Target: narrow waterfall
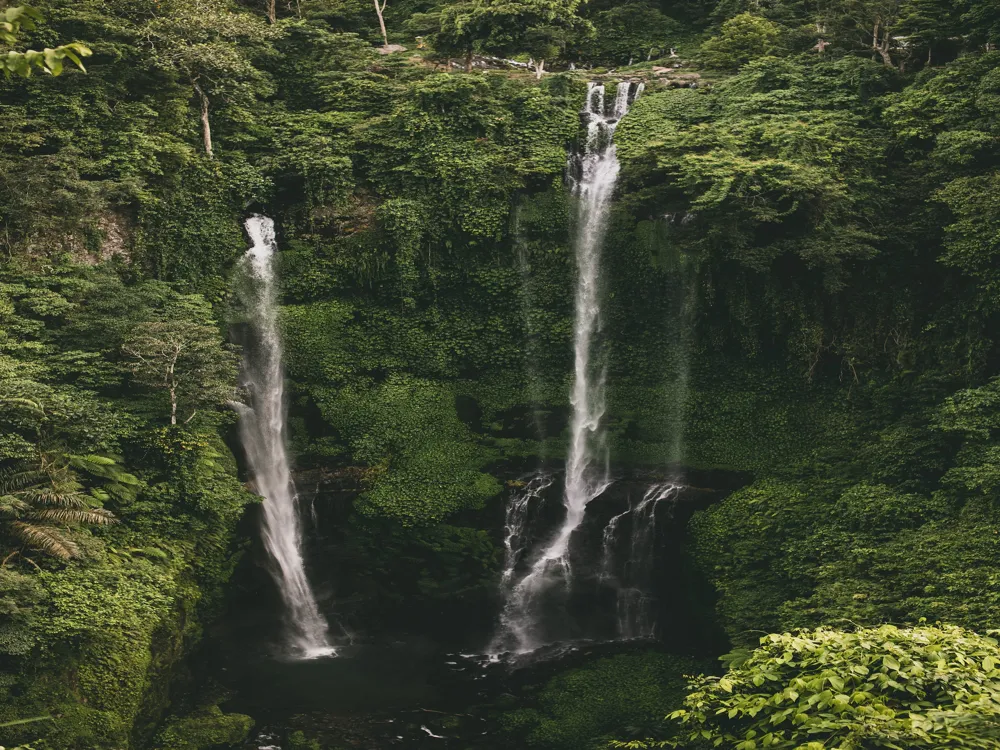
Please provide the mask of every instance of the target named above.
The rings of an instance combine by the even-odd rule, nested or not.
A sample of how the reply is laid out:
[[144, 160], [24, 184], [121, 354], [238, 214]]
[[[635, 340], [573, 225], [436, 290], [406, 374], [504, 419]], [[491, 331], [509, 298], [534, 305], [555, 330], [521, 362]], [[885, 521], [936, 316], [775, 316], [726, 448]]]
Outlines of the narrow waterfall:
[[600, 325], [600, 260], [613, 194], [619, 171], [613, 135], [617, 125], [641, 90], [641, 86], [623, 82], [618, 84], [614, 101], [609, 105], [605, 100], [605, 88], [602, 84], [590, 83], [583, 115], [587, 123], [587, 139], [582, 152], [571, 157], [569, 171], [572, 188], [578, 199], [574, 241], [577, 271], [574, 328], [574, 373], [570, 399], [572, 411], [564, 493], [565, 517], [560, 527], [537, 557], [529, 572], [509, 590], [497, 641], [520, 653], [529, 652], [544, 644], [539, 632], [539, 608], [543, 597], [554, 587], [569, 588], [571, 584], [570, 539], [583, 522], [586, 506], [609, 486], [610, 480], [601, 422], [605, 408], [605, 375], [603, 367], [593, 361], [594, 340]]
[[531, 477], [512, 497], [506, 508], [504, 545], [505, 555], [501, 584], [506, 585], [513, 579], [516, 567], [525, 553], [528, 540], [529, 515], [533, 505], [542, 501], [542, 494], [554, 481], [552, 474], [540, 470]]
[[[656, 624], [653, 605], [652, 586], [653, 557], [655, 545], [658, 507], [664, 501], [671, 502], [677, 499], [684, 486], [674, 481], [668, 481], [648, 488], [641, 499], [624, 512], [612, 518], [605, 528], [603, 544], [602, 579], [613, 581], [617, 589], [617, 624], [619, 637], [626, 639], [647, 638], [654, 635]], [[619, 533], [622, 519], [627, 517], [629, 521], [627, 536]]]
[[319, 612], [315, 598], [306, 576], [302, 551], [302, 535], [297, 496], [291, 475], [285, 442], [285, 415], [282, 346], [277, 323], [277, 296], [274, 281], [273, 257], [276, 247], [273, 220], [263, 216], [253, 216], [245, 222], [252, 245], [244, 257], [242, 267], [247, 283], [242, 295], [253, 334], [253, 346], [246, 347], [243, 368], [244, 382], [251, 393], [253, 408], [241, 408], [240, 433], [258, 493], [264, 498], [263, 507], [262, 535], [270, 560], [270, 569], [286, 607], [287, 647], [294, 657], [306, 659], [335, 655], [335, 650], [329, 642], [327, 623]]
[[[511, 590], [519, 567], [529, 550], [531, 523], [543, 499], [543, 493], [556, 480], [551, 473], [540, 470], [513, 492], [506, 506], [504, 540], [504, 566], [501, 578], [501, 590], [508, 594]], [[530, 624], [512, 598], [508, 598], [506, 605], [501, 614], [500, 628], [489, 649], [493, 654], [515, 648], [530, 637]]]
[[[655, 484], [648, 488], [641, 500], [609, 520], [603, 533], [601, 579], [616, 588], [618, 636], [624, 639], [649, 638], [655, 634], [656, 625], [652, 594], [655, 545], [658, 509], [662, 502], [673, 503], [683, 489], [681, 467], [684, 457], [684, 434], [690, 389], [690, 362], [695, 309], [697, 304], [697, 270], [690, 259], [680, 257], [672, 268], [673, 286], [669, 316], [670, 344], [666, 408], [668, 425], [666, 456], [672, 475], [666, 482]], [[668, 225], [674, 221], [674, 217], [667, 216]], [[628, 531], [621, 533], [624, 520]]]
[[521, 279], [521, 315], [524, 327], [524, 372], [527, 383], [527, 390], [531, 403], [532, 418], [536, 436], [539, 442], [539, 457], [544, 461], [545, 453], [546, 429], [538, 406], [545, 400], [541, 374], [538, 364], [538, 345], [536, 339], [536, 326], [534, 325], [532, 311], [534, 301], [531, 268], [526, 240], [522, 232], [521, 221], [522, 204], [518, 204], [513, 208], [511, 223], [511, 235], [516, 248]]

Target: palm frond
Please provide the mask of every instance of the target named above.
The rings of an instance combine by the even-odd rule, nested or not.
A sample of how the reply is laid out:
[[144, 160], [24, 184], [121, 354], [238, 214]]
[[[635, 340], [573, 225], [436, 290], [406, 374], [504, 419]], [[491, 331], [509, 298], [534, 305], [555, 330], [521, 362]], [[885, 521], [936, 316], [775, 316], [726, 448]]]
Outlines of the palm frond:
[[87, 501], [87, 496], [77, 492], [64, 494], [59, 492], [54, 492], [46, 488], [24, 490], [19, 496], [30, 505], [41, 508], [91, 508], [91, 503]]
[[12, 468], [8, 468], [0, 471], [0, 494], [14, 494], [29, 487], [49, 481], [48, 475], [43, 471], [36, 469]]
[[38, 506], [76, 508], [90, 507], [85, 497], [77, 491], [67, 492], [61, 492], [49, 487], [40, 487], [23, 490], [18, 495], [32, 505]]
[[67, 455], [66, 458], [71, 466], [92, 475], [126, 484], [139, 484], [139, 479], [125, 471], [120, 465], [117, 458], [108, 456], [96, 455]]
[[37, 511], [32, 514], [32, 518], [40, 521], [68, 525], [82, 524], [99, 525], [109, 525], [118, 521], [113, 514], [106, 510], [95, 508], [50, 508]]
[[64, 560], [79, 556], [79, 549], [60, 527], [87, 525], [106, 525], [118, 522], [113, 514], [99, 506], [101, 499], [108, 495], [99, 488], [94, 488], [95, 496], [88, 495], [69, 462], [76, 458], [81, 466], [98, 467], [94, 474], [103, 478], [102, 473], [107, 473], [116, 487], [124, 487], [116, 482], [124, 475], [127, 484], [132, 475], [113, 471], [114, 459], [95, 456], [69, 457], [59, 454], [44, 454], [39, 457], [40, 467], [25, 468], [24, 465], [0, 472], [0, 518], [8, 522], [7, 530], [29, 547]]
[[14, 535], [27, 545], [64, 560], [79, 556], [79, 550], [76, 544], [65, 536], [58, 530], [48, 526], [28, 523], [18, 521], [11, 524], [10, 528]]

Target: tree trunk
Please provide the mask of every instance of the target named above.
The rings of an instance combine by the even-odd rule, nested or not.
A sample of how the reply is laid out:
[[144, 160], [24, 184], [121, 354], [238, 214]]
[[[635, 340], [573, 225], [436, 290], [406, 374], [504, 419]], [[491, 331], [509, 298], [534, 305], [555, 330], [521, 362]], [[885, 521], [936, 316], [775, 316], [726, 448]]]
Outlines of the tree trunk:
[[200, 98], [201, 106], [201, 110], [200, 117], [202, 125], [203, 140], [205, 152], [210, 159], [214, 157], [213, 152], [211, 130], [209, 116], [209, 99], [201, 88], [197, 82], [193, 82], [194, 87]]
[[891, 38], [888, 26], [883, 27], [880, 19], [876, 19], [873, 31], [872, 49], [879, 53], [885, 66], [888, 67], [894, 67], [891, 57], [890, 51]]
[[878, 49], [878, 50], [886, 67], [894, 67], [894, 66], [889, 49], [890, 40], [888, 32], [885, 33], [882, 45]]
[[385, 46], [388, 47], [387, 29], [384, 22], [383, 13], [386, 6], [387, 0], [383, 0], [380, 6], [379, 0], [373, 0]]
[[168, 384], [169, 393], [171, 405], [171, 426], [177, 425], [177, 383], [175, 379], [175, 371], [176, 363], [180, 353], [180, 349], [175, 347], [174, 352], [174, 356], [167, 369], [166, 383]]
[[473, 69], [473, 53], [470, 49], [467, 53], [465, 63], [465, 73], [471, 73]]
[[536, 80], [541, 80], [544, 73], [544, 69], [545, 63], [544, 58], [535, 65]]
[[267, 0], [267, 15], [268, 19], [271, 24], [276, 24], [276, 0]]

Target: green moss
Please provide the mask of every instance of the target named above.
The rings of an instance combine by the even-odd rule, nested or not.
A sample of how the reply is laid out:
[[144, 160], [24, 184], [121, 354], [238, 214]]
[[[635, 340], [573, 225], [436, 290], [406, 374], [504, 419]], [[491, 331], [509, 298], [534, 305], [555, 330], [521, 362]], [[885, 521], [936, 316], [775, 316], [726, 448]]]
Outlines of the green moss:
[[238, 746], [246, 740], [253, 725], [253, 720], [248, 716], [241, 714], [224, 714], [216, 705], [190, 716], [169, 720], [156, 737], [152, 746], [154, 750], [205, 750], [209, 748]]
[[290, 750], [323, 750], [319, 741], [315, 739], [308, 739], [303, 731], [298, 730], [291, 733], [288, 738], [288, 742]]
[[487, 499], [499, 493], [500, 486], [496, 479], [478, 470], [489, 458], [456, 413], [454, 389], [445, 384], [398, 375], [373, 388], [345, 388], [335, 392], [323, 391], [317, 400], [325, 417], [349, 438], [355, 460], [376, 467], [369, 473], [368, 486], [357, 507], [364, 513], [398, 519], [411, 524], [440, 520], [462, 508], [480, 508]]
[[623, 730], [636, 738], [648, 738], [660, 733], [664, 715], [681, 705], [686, 689], [686, 677], [705, 667], [693, 660], [654, 651], [642, 651], [602, 658], [554, 677], [538, 693], [532, 704], [503, 714], [501, 725], [512, 741], [521, 741], [525, 746], [556, 750], [578, 750], [603, 748], [612, 737], [621, 738]]

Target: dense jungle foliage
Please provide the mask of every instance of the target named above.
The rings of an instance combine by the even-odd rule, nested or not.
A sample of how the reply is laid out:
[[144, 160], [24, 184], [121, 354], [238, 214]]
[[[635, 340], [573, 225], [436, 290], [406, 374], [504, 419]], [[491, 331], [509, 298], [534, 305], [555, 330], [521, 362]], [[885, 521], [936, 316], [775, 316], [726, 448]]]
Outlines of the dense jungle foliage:
[[667, 465], [740, 473], [745, 485], [692, 520], [685, 543], [691, 568], [716, 591], [715, 616], [735, 649], [724, 675], [693, 677], [686, 699], [679, 676], [706, 670], [685, 657], [623, 655], [553, 679], [532, 706], [512, 707], [502, 724], [526, 748], [605, 747], [612, 737], [636, 747], [998, 747], [1000, 579], [1000, 5], [993, 0], [588, 0], [294, 0], [47, 0], [3, 10], [0, 144], [0, 743], [50, 749], [199, 748], [240, 743], [251, 720], [207, 705], [182, 716], [171, 703], [170, 682], [218, 607], [248, 537], [238, 524], [254, 502], [234, 439], [241, 313], [230, 297], [235, 263], [246, 249], [241, 218], [261, 210], [278, 222], [292, 450], [297, 467], [350, 485], [349, 502], [340, 509], [349, 575], [336, 585], [359, 617], [453, 602], [494, 589], [501, 552], [482, 511], [498, 501], [511, 464], [565, 453], [574, 271], [564, 170], [588, 80], [644, 80], [646, 89], [616, 132], [622, 175], [601, 271], [606, 300], [600, 346], [608, 364], [608, 435], [615, 467]]

